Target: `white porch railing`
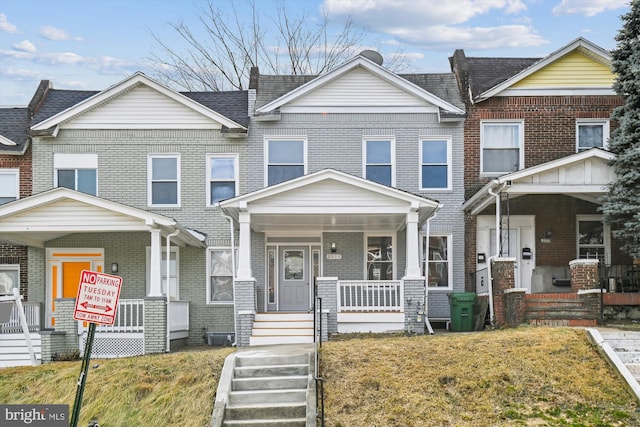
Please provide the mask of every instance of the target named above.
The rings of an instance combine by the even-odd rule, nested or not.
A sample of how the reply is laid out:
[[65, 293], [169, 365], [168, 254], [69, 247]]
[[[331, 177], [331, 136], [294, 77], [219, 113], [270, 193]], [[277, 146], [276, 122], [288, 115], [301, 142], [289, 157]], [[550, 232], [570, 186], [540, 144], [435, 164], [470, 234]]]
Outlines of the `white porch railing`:
[[401, 281], [338, 281], [338, 312], [404, 312], [404, 293]]
[[171, 301], [169, 304], [169, 328], [170, 332], [189, 330], [189, 301]]
[[[23, 302], [22, 305], [24, 309], [29, 331], [34, 332], [40, 330], [40, 304], [31, 302]], [[13, 303], [12, 313], [9, 322], [5, 323], [0, 323], [0, 333], [22, 333], [23, 331], [17, 309], [17, 305]]]
[[[118, 305], [117, 311], [113, 325], [96, 325], [96, 333], [140, 333], [144, 332], [144, 299], [120, 299]], [[81, 329], [83, 322], [79, 322]]]

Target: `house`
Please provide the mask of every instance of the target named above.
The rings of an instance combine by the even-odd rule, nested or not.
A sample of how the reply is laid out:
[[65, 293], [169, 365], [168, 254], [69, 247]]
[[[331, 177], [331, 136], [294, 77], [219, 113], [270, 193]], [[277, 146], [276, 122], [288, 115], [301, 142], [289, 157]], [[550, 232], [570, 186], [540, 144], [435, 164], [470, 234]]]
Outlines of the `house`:
[[[103, 91], [56, 90], [46, 82], [38, 107], [29, 123], [32, 141], [33, 195], [0, 206], [0, 239], [28, 247], [28, 300], [40, 304], [42, 359], [45, 363], [63, 352], [84, 347], [87, 327], [71, 318], [81, 270], [91, 270], [122, 276], [123, 282], [115, 325], [99, 327], [93, 345], [94, 357], [113, 357], [167, 351], [181, 344], [193, 345], [216, 341], [246, 345], [273, 342], [274, 334], [278, 343], [313, 339], [309, 325], [317, 295], [322, 298], [324, 334], [362, 330], [404, 330], [423, 333], [426, 315], [435, 320], [450, 318], [447, 294], [464, 286], [464, 216], [460, 209], [464, 196], [462, 159], [464, 108], [453, 73], [398, 75], [384, 68], [376, 55], [368, 52], [321, 76], [262, 76], [254, 69], [250, 91], [179, 93], [139, 72]], [[273, 314], [280, 328], [273, 333]]]
[[[562, 48], [543, 58], [467, 58], [462, 50], [457, 50], [449, 61], [457, 77], [461, 92], [466, 95], [464, 205], [467, 236], [466, 256], [467, 290], [491, 294], [488, 269], [494, 257], [511, 259], [514, 267], [511, 288], [524, 292], [532, 305], [534, 300], [546, 298], [557, 303], [560, 298], [574, 299], [570, 265], [585, 259], [596, 260], [596, 266], [612, 266], [598, 286], [609, 286], [608, 276], [612, 276], [611, 287], [637, 285], [627, 274], [633, 270], [631, 261], [618, 250], [599, 210], [601, 196], [615, 177], [609, 162], [613, 156], [607, 150], [607, 140], [614, 124], [610, 120], [611, 113], [623, 100], [612, 91], [613, 76], [609, 52], [582, 38], [578, 38]], [[551, 302], [536, 311], [532, 309], [524, 315], [531, 323], [547, 321], [552, 324], [593, 324], [599, 317], [599, 313], [577, 310], [574, 318], [551, 313]]]

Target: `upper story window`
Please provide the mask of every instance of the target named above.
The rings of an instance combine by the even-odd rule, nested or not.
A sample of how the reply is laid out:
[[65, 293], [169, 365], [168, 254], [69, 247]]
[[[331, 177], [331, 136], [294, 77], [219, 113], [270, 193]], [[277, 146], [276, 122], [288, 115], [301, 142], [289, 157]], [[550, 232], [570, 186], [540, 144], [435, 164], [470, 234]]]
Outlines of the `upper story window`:
[[488, 175], [498, 175], [515, 171], [523, 168], [524, 162], [524, 143], [523, 122], [495, 121], [481, 122], [481, 174]]
[[152, 206], [180, 206], [180, 157], [176, 154], [169, 155], [150, 155], [148, 159], [148, 203]]
[[578, 120], [576, 123], [576, 140], [577, 152], [584, 151], [594, 147], [601, 148], [607, 148], [607, 144], [609, 137], [609, 121], [605, 119], [601, 120], [593, 119], [595, 120]]
[[425, 139], [421, 140], [421, 166], [420, 173], [421, 189], [451, 189], [451, 183], [450, 167], [451, 161], [451, 139]]
[[366, 179], [385, 185], [390, 186], [395, 185], [394, 172], [394, 141], [391, 139], [368, 139], [364, 141], [365, 159], [364, 171]]
[[272, 139], [266, 141], [267, 163], [267, 185], [272, 185], [305, 175], [306, 165], [306, 147], [305, 140], [299, 139]]
[[210, 155], [207, 159], [208, 204], [211, 205], [227, 199], [235, 197], [238, 193], [238, 186], [239, 182], [238, 175], [238, 156], [233, 153], [228, 155]]
[[76, 154], [56, 153], [54, 156], [54, 186], [67, 188], [92, 195], [97, 195], [97, 180], [98, 158], [96, 153]]
[[0, 169], [0, 205], [12, 201], [19, 199], [19, 169]]

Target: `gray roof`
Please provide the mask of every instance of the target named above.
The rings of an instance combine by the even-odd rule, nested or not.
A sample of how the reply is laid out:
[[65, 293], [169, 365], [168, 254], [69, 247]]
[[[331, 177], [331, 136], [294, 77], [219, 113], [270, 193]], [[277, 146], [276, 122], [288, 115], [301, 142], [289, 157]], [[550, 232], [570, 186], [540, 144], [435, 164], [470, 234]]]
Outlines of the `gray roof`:
[[[220, 114], [246, 127], [249, 123], [248, 112], [248, 95], [246, 91], [231, 91], [229, 92], [182, 92], [183, 95]], [[53, 116], [99, 93], [98, 91], [59, 90], [54, 89], [50, 89], [47, 94], [45, 99], [34, 118], [31, 124], [36, 124]]]
[[314, 75], [260, 75], [257, 92], [256, 105], [255, 104], [256, 109], [261, 107], [278, 98], [318, 77]]
[[474, 98], [517, 74], [540, 60], [542, 58], [500, 58], [478, 57], [466, 57], [469, 76], [469, 82], [472, 94]]
[[24, 107], [19, 108], [0, 108], [0, 135], [17, 144], [14, 146], [8, 146], [0, 143], [0, 152], [7, 153], [23, 153], [28, 143], [29, 138], [28, 127], [29, 129], [28, 112], [28, 108]]

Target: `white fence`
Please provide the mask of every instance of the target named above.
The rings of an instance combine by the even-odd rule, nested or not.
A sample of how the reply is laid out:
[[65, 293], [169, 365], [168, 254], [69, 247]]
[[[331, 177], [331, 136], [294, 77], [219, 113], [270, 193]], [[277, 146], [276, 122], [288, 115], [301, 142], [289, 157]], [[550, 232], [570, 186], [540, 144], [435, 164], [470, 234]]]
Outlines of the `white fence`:
[[[40, 331], [40, 303], [23, 302], [22, 305], [24, 309], [29, 331]], [[5, 323], [0, 323], [0, 333], [10, 334], [15, 333], [23, 333], [23, 330], [20, 321], [17, 309], [17, 305], [15, 303], [11, 303], [13, 306], [9, 322]], [[9, 304], [7, 301], [2, 304]]]
[[404, 312], [404, 293], [401, 281], [338, 281], [338, 312]]
[[96, 325], [96, 333], [140, 333], [144, 332], [144, 299], [121, 299], [118, 304], [117, 311], [113, 325]]
[[169, 304], [169, 328], [170, 332], [189, 330], [189, 301], [171, 301]]

